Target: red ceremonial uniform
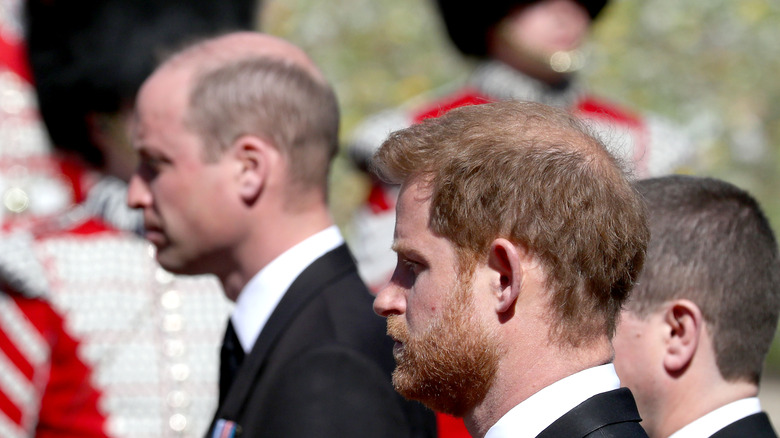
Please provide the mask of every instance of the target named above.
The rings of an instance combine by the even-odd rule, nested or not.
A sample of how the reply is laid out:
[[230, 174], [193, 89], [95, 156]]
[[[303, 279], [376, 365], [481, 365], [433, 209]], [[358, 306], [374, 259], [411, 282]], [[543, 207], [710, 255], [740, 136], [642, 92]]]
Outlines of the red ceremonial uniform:
[[[565, 87], [551, 87], [497, 61], [488, 61], [478, 67], [465, 85], [452, 92], [437, 97], [421, 104], [414, 103], [401, 108], [382, 112], [370, 118], [356, 129], [349, 151], [354, 160], [365, 164], [390, 133], [432, 117], [437, 117], [454, 108], [509, 99], [534, 101], [568, 109], [588, 122], [614, 154], [628, 163], [638, 177], [655, 176], [672, 173], [693, 161], [694, 151], [686, 136], [667, 122], [655, 116], [643, 116], [606, 100], [589, 95], [575, 81]], [[358, 210], [351, 225], [350, 243], [357, 260], [361, 274], [369, 286], [375, 290], [387, 283], [395, 266], [395, 254], [390, 250], [395, 220], [395, 204], [399, 188], [374, 179], [365, 203]]]
[[0, 265], [0, 437], [202, 437], [216, 408], [219, 348], [230, 307], [214, 277], [175, 277], [158, 266], [151, 245], [133, 232], [140, 225], [140, 214], [126, 210], [124, 184], [116, 179], [91, 174], [74, 162], [56, 158], [40, 119], [21, 40], [20, 1], [10, 0], [0, 10]]

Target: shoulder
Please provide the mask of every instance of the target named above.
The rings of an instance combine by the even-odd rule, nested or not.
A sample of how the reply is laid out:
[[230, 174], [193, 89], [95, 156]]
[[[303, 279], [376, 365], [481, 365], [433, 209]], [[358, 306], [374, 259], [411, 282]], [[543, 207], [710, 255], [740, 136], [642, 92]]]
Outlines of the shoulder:
[[640, 127], [644, 123], [640, 114], [621, 105], [603, 98], [592, 96], [594, 95], [584, 95], [577, 103], [575, 107], [575, 113], [586, 119], [593, 119], [601, 121], [607, 121], [612, 123], [636, 127]]
[[583, 436], [586, 438], [647, 438], [648, 436], [639, 423], [633, 422], [621, 422], [607, 425]]
[[643, 438], [648, 436], [639, 424], [641, 418], [630, 390], [624, 387], [614, 390], [598, 394], [588, 399], [565, 414], [538, 435], [539, 438], [570, 437], [634, 437]]
[[599, 135], [611, 145], [611, 150], [633, 163], [634, 170], [641, 177], [659, 176], [677, 172], [690, 171], [695, 165], [696, 157], [699, 152], [688, 130], [657, 113], [633, 110], [614, 102], [587, 94], [575, 106], [575, 114], [591, 122]]
[[243, 425], [249, 430], [262, 430], [264, 436], [277, 437], [331, 436], [354, 437], [364, 436], [370, 429], [372, 436], [397, 437], [407, 436], [409, 428], [398, 396], [393, 389], [389, 379], [372, 361], [353, 349], [339, 344], [328, 344], [304, 351], [284, 364], [267, 382], [263, 389], [256, 388], [253, 406], [265, 406], [261, 412], [254, 411], [253, 417], [247, 418]]
[[454, 109], [467, 106], [489, 103], [494, 100], [472, 87], [464, 87], [446, 95], [442, 96], [416, 108], [411, 114], [412, 119], [414, 123], [418, 123], [429, 118], [436, 118]]
[[389, 383], [394, 364], [392, 353], [392, 340], [387, 336], [384, 319], [375, 314], [372, 307], [373, 297], [358, 275], [356, 267], [346, 247], [342, 246], [317, 260], [299, 276], [287, 292], [266, 326], [266, 330], [278, 329], [279, 337], [270, 356], [269, 371], [290, 367], [290, 363], [315, 354], [321, 356], [327, 354], [338, 356], [349, 355], [355, 363], [360, 363], [365, 367], [371, 366], [385, 375], [384, 380]]
[[747, 436], [759, 438], [775, 438], [777, 435], [766, 413], [762, 412], [741, 419], [725, 427], [712, 435], [712, 438], [734, 438]]
[[[373, 298], [358, 273], [354, 262], [344, 246], [318, 260], [299, 277], [288, 292], [302, 297], [306, 292], [311, 294], [309, 299], [306, 298], [283, 336], [300, 348], [312, 348], [320, 345], [337, 344], [361, 353], [387, 367], [386, 361], [392, 361], [390, 338], [386, 337], [384, 320], [373, 312]], [[318, 289], [315, 291], [302, 291], [301, 288]]]
[[19, 294], [30, 297], [49, 296], [51, 291], [50, 278], [60, 260], [60, 255], [83, 255], [84, 243], [99, 240], [105, 242], [107, 237], [112, 239], [119, 238], [120, 234], [99, 220], [81, 214], [75, 209], [73, 215], [65, 214], [39, 219], [22, 226], [7, 226], [0, 236], [0, 280], [14, 288]]

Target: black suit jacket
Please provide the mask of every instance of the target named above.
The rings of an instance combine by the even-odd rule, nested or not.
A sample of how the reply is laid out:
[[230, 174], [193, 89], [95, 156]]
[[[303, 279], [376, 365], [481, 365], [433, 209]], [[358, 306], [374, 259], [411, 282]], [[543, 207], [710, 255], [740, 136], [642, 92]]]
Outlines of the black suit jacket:
[[720, 430], [711, 436], [713, 438], [740, 438], [744, 437], [759, 438], [776, 438], [777, 434], [773, 428], [767, 415], [763, 412], [748, 416], [729, 425]]
[[580, 437], [599, 438], [615, 437], [620, 438], [647, 437], [646, 433], [639, 424], [641, 420], [633, 396], [628, 388], [620, 388], [615, 390], [595, 395], [574, 408], [565, 414], [540, 433], [536, 438], [576, 438]]
[[406, 401], [393, 390], [390, 377], [395, 365], [392, 355], [393, 341], [387, 336], [384, 319], [372, 313], [373, 299], [358, 275], [353, 259], [346, 246], [342, 245], [315, 261], [292, 284], [268, 320], [250, 353], [246, 356], [224, 401], [218, 408], [215, 418], [237, 422], [238, 436], [291, 438], [300, 437], [435, 437], [435, 417], [419, 403]]

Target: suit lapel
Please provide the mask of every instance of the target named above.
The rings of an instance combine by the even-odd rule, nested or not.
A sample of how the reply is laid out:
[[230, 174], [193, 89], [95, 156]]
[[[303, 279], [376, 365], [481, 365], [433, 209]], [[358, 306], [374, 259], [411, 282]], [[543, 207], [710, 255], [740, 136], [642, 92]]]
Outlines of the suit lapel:
[[641, 421], [633, 396], [627, 388], [619, 388], [619, 389], [596, 395], [588, 399], [558, 419], [539, 434], [536, 438], [582, 437], [606, 425], [624, 422], [637, 422]]
[[355, 266], [351, 255], [346, 245], [342, 245], [318, 259], [303, 271], [286, 292], [284, 296], [269, 318], [261, 332], [253, 348], [244, 361], [233, 384], [217, 414], [218, 418], [235, 419], [240, 418], [241, 412], [254, 386], [254, 382], [258, 379], [269, 354], [282, 334], [301, 309], [330, 284], [334, 282], [351, 270], [355, 270]]

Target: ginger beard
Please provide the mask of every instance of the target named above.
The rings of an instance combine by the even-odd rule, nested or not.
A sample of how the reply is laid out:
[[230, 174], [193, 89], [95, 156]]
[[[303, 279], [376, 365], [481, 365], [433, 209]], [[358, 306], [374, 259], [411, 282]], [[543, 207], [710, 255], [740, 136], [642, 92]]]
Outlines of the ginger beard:
[[472, 282], [459, 280], [456, 289], [447, 300], [441, 314], [436, 317], [425, 331], [411, 336], [406, 325], [399, 315], [392, 315], [387, 318], [388, 334], [402, 344], [394, 350], [396, 365], [392, 378], [395, 390], [408, 399], [419, 401], [432, 409], [462, 418], [484, 399], [491, 386], [498, 367], [499, 351], [497, 339], [479, 320], [470, 317], [473, 312]]

